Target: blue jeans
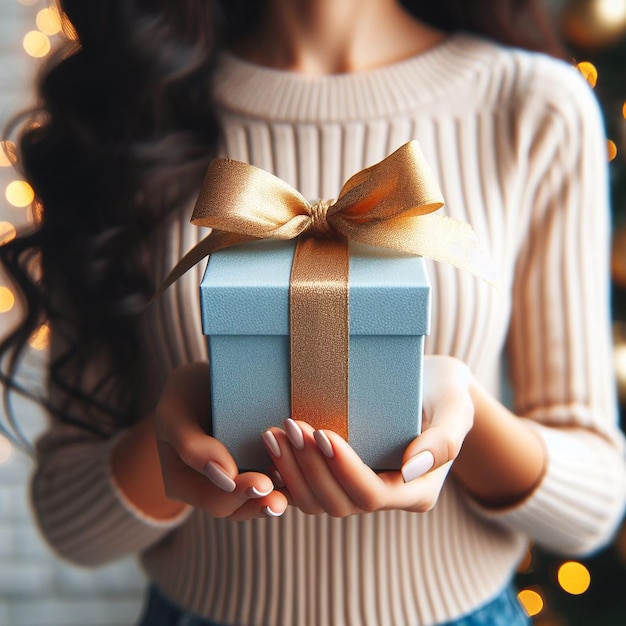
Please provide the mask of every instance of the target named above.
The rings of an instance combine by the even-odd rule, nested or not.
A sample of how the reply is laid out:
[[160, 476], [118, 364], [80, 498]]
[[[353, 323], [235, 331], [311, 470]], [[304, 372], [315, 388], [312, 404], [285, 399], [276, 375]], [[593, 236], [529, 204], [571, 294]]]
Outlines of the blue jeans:
[[[512, 587], [508, 587], [493, 600], [470, 614], [451, 622], [448, 622], [440, 626], [529, 626], [531, 622], [517, 599], [515, 591]], [[154, 585], [148, 592], [147, 601], [142, 618], [137, 626], [220, 626], [219, 624], [192, 614], [181, 609], [164, 596]], [[274, 626], [270, 624], [266, 626]]]

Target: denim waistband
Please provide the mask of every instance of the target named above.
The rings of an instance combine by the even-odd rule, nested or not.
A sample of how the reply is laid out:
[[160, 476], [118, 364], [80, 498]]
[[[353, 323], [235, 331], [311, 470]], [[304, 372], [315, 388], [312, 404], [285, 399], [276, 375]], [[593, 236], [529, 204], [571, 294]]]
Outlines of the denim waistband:
[[[512, 586], [508, 586], [491, 601], [467, 615], [441, 625], [442, 626], [529, 626], [531, 622], [517, 599], [516, 592]], [[148, 590], [143, 616], [136, 626], [225, 626], [181, 609], [153, 585]], [[265, 624], [262, 626], [277, 626], [272, 624]]]

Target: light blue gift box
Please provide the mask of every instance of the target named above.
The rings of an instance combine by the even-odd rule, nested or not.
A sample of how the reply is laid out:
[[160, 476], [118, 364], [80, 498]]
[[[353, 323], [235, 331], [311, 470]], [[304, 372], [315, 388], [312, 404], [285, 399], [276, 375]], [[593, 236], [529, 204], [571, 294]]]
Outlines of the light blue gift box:
[[[272, 426], [279, 426], [290, 414], [289, 282], [295, 242], [262, 241], [237, 246], [211, 254], [200, 288], [203, 331], [208, 337], [211, 370], [212, 434], [226, 445], [241, 469], [266, 469], [271, 461], [261, 441], [261, 432]], [[349, 297], [349, 356], [348, 421], [349, 442], [366, 464], [375, 469], [398, 469], [401, 465], [403, 450], [420, 431], [422, 408], [422, 371], [424, 339], [430, 328], [430, 285], [423, 258], [350, 242]]]

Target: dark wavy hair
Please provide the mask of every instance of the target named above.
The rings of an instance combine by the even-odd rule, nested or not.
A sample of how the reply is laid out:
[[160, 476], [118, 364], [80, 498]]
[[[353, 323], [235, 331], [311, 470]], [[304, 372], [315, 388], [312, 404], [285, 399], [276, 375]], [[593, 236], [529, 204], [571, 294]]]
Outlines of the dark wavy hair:
[[[13, 420], [8, 398], [11, 391], [30, 393], [18, 383], [17, 370], [28, 339], [44, 320], [50, 325], [57, 345], [49, 364], [49, 384], [72, 401], [71, 410], [46, 398], [38, 399], [61, 420], [106, 435], [140, 419], [137, 390], [143, 381], [138, 323], [152, 296], [150, 238], [197, 190], [209, 160], [215, 152], [219, 129], [211, 103], [211, 77], [216, 51], [253, 28], [264, 3], [258, 0], [61, 0], [61, 11], [75, 32], [43, 67], [38, 83], [39, 106], [12, 124], [18, 135], [19, 168], [30, 183], [43, 210], [38, 226], [0, 247], [0, 262], [19, 293], [23, 314], [18, 326], [0, 343], [1, 376], [9, 422]], [[403, 1], [404, 6], [418, 17], [445, 31], [467, 30], [510, 44], [559, 55], [562, 51], [539, 0], [452, 0], [430, 3]], [[87, 390], [81, 380], [88, 365], [97, 359], [103, 377]], [[41, 272], [33, 271], [34, 260], [39, 260]], [[105, 394], [109, 401], [96, 400]]]

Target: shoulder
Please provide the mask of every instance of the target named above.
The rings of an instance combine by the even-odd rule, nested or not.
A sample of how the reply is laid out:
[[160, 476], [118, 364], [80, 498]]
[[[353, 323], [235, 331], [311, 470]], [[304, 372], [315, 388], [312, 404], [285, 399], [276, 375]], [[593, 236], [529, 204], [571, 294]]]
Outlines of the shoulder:
[[455, 36], [452, 45], [459, 67], [469, 65], [474, 69], [473, 80], [479, 78], [492, 84], [491, 94], [497, 99], [506, 99], [524, 101], [529, 98], [542, 98], [557, 105], [564, 103], [564, 99], [570, 100], [581, 100], [586, 104], [595, 102], [595, 97], [589, 85], [573, 63], [544, 54], [512, 47], [471, 34], [462, 33]]
[[500, 44], [490, 43], [495, 60], [491, 70], [503, 86], [501, 97], [520, 114], [526, 113], [526, 117], [531, 116], [543, 119], [555, 114], [565, 122], [578, 124], [587, 121], [597, 121], [600, 116], [600, 108], [594, 92], [574, 63], [552, 57], [545, 54], [508, 47]]

